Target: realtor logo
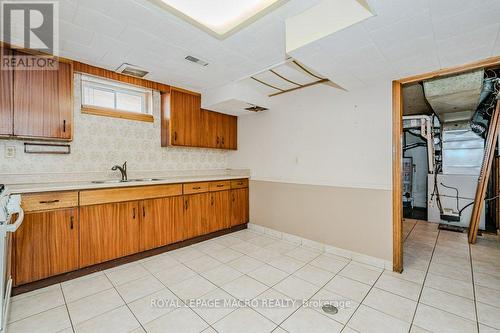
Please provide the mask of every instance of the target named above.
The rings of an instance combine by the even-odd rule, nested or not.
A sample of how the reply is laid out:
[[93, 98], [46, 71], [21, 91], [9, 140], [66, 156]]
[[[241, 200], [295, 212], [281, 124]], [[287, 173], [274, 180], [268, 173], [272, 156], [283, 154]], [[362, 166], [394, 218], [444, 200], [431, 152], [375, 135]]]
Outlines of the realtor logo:
[[51, 55], [58, 56], [58, 3], [55, 1], [0, 1], [1, 7], [2, 28], [1, 36], [3, 41], [9, 44], [14, 48], [30, 49]]

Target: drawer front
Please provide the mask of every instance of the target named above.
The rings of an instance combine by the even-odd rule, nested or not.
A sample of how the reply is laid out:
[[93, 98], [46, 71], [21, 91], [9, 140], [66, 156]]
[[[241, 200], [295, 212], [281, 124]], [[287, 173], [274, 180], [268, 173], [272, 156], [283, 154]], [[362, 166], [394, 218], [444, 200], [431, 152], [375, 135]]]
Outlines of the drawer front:
[[214, 182], [211, 182], [209, 187], [210, 191], [216, 191], [229, 190], [230, 188], [230, 181], [218, 181]]
[[170, 185], [157, 185], [134, 187], [94, 190], [80, 191], [80, 205], [83, 206], [119, 202], [131, 201], [149, 199], [183, 195], [182, 194], [182, 184], [174, 184]]
[[196, 183], [191, 183], [183, 184], [183, 193], [186, 194], [191, 194], [207, 192], [209, 191], [209, 183], [207, 182], [200, 182]]
[[72, 207], [78, 207], [78, 191], [72, 191], [70, 192], [51, 192], [32, 194], [22, 194], [22, 206], [25, 212], [39, 211], [56, 209]]
[[231, 188], [234, 189], [240, 188], [244, 188], [248, 187], [248, 179], [239, 179], [237, 180], [232, 180], [231, 183]]

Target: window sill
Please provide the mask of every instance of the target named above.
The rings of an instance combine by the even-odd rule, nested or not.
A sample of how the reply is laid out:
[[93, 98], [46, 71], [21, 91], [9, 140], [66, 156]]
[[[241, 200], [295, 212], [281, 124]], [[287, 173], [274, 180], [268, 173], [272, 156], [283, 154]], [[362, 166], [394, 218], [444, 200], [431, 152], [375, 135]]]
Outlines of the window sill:
[[124, 111], [112, 109], [95, 107], [93, 106], [81, 106], [81, 113], [102, 116], [131, 120], [147, 122], [154, 122], [153, 115], [140, 113]]

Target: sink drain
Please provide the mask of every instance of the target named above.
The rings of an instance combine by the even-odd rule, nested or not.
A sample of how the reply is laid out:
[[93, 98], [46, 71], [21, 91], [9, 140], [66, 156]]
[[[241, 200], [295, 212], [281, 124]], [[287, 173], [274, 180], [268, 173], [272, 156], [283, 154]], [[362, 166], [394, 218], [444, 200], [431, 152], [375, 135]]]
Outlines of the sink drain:
[[329, 304], [325, 304], [327, 305], [323, 305], [322, 308], [323, 311], [328, 314], [337, 314], [338, 312], [338, 308], [333, 305]]

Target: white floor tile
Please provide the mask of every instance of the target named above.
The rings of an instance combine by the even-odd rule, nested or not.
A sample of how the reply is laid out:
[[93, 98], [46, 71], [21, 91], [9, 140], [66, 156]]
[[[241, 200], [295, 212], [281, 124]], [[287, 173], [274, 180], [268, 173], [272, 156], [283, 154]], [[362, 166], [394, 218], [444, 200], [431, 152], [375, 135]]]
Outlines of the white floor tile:
[[273, 289], [269, 289], [255, 298], [256, 302], [252, 303], [252, 308], [261, 314], [275, 323], [279, 324], [282, 322], [295, 311], [299, 308], [302, 303], [298, 302], [283, 294], [278, 292]]
[[247, 275], [267, 285], [268, 286], [272, 286], [279, 282], [288, 276], [289, 274], [278, 269], [272, 266], [266, 264], [246, 274]]
[[84, 277], [73, 280], [68, 281], [61, 284], [64, 295], [67, 302], [71, 302], [84, 297], [89, 296], [113, 287], [113, 286], [107, 277], [103, 273], [95, 276], [89, 277]]
[[377, 288], [372, 288], [371, 290], [363, 302], [366, 305], [379, 311], [397, 318], [406, 322], [411, 323], [417, 306], [417, 302], [408, 299], [391, 293]]
[[496, 276], [482, 273], [475, 273], [474, 276], [474, 283], [481, 286], [500, 291], [500, 276]]
[[140, 323], [144, 325], [149, 322], [181, 307], [184, 306], [181, 300], [168, 289], [162, 289], [162, 290], [136, 300], [128, 304], [130, 309]]
[[312, 308], [322, 314], [326, 315], [322, 308], [325, 305], [332, 305], [338, 308], [338, 314], [328, 314], [328, 317], [333, 319], [343, 324], [347, 324], [349, 320], [358, 307], [359, 303], [353, 300], [349, 299], [345, 297], [331, 292], [325, 289], [322, 289], [312, 297], [308, 307]]
[[276, 239], [265, 236], [259, 236], [248, 240], [247, 242], [251, 243], [258, 246], [263, 247], [273, 244], [276, 242]]
[[387, 275], [382, 275], [378, 280], [374, 287], [376, 287], [413, 300], [417, 302], [422, 286], [419, 284], [415, 283]]
[[214, 240], [210, 240], [195, 244], [192, 247], [198, 250], [207, 254], [209, 254], [215, 251], [217, 251], [222, 250], [226, 248], [226, 246], [220, 244]]
[[188, 307], [183, 307], [171, 312], [152, 321], [145, 325], [145, 328], [148, 333], [177, 333], [181, 332], [186, 333], [198, 333], [210, 326]]
[[285, 256], [281, 256], [268, 262], [268, 264], [272, 266], [290, 274], [294, 273], [296, 271], [305, 265], [305, 263], [301, 261], [299, 261], [290, 257]]
[[336, 275], [330, 282], [326, 284], [324, 288], [332, 292], [343, 296], [356, 301], [360, 303], [370, 290], [370, 286], [360, 282]]
[[431, 263], [429, 269], [429, 273], [435, 274], [450, 278], [467, 282], [472, 282], [472, 274], [470, 266], [465, 266], [458, 267], [435, 263]]
[[121, 307], [113, 310], [74, 326], [75, 333], [123, 333], [127, 333], [140, 327], [140, 325], [126, 306]]
[[250, 277], [244, 275], [222, 286], [224, 290], [235, 297], [240, 300], [250, 300], [263, 292], [269, 288], [269, 287], [258, 281]]
[[229, 247], [240, 243], [243, 242], [241, 239], [234, 237], [230, 235], [226, 235], [226, 236], [219, 237], [214, 240], [214, 242], [224, 246]]
[[470, 320], [475, 322], [476, 317], [474, 301], [463, 297], [458, 296], [442, 291], [435, 289], [424, 287], [419, 302], [427, 305], [432, 306], [459, 316]]
[[382, 273], [385, 275], [388, 275], [402, 279], [412, 282], [420, 284], [423, 284], [426, 277], [426, 271], [417, 270], [413, 269], [406, 268], [406, 264], [405, 262], [405, 267], [402, 273], [399, 273], [388, 270], [386, 270]]
[[348, 326], [360, 332], [373, 333], [405, 333], [409, 331], [410, 323], [405, 322], [371, 308], [364, 305], [361, 305], [348, 323]]
[[9, 324], [7, 326], [7, 331], [10, 333], [49, 333], [58, 332], [71, 327], [71, 324], [68, 313], [65, 306], [63, 305], [29, 317]]
[[300, 278], [313, 284], [321, 287], [325, 285], [328, 281], [332, 279], [334, 275], [334, 273], [321, 269], [311, 265], [306, 265], [294, 273], [294, 275]]
[[262, 333], [271, 332], [277, 325], [254, 310], [246, 307], [234, 311], [213, 325], [216, 331], [220, 333], [232, 333], [236, 332], [255, 333]]
[[218, 286], [222, 286], [222, 285], [234, 280], [244, 274], [227, 265], [223, 264], [211, 270], [201, 273], [202, 277], [203, 276], [211, 282]]
[[260, 249], [250, 252], [247, 255], [253, 258], [263, 262], [268, 262], [277, 258], [281, 256], [281, 253], [277, 251], [273, 251], [266, 248], [260, 248]]
[[198, 273], [201, 273], [215, 268], [221, 265], [222, 263], [215, 259], [207, 255], [203, 255], [203, 256], [197, 258], [190, 261], [186, 261], [184, 264], [189, 268], [193, 270]]
[[68, 310], [73, 324], [75, 325], [97, 316], [114, 309], [123, 306], [125, 303], [115, 289], [108, 289], [108, 290], [100, 292], [96, 294], [82, 298], [67, 304]]
[[420, 303], [417, 308], [416, 314], [414, 320], [414, 325], [432, 332], [447, 333], [473, 333], [477, 332], [477, 323], [441, 310]]
[[187, 261], [193, 260], [202, 256], [206, 254], [192, 247], [187, 247], [179, 249], [169, 252], [170, 257], [171, 256], [178, 261], [183, 263]]
[[278, 252], [284, 254], [282, 253], [288, 252], [292, 250], [297, 247], [297, 245], [289, 242], [276, 240], [273, 244], [264, 247], [269, 250]]
[[478, 302], [477, 303], [477, 308], [478, 320], [480, 323], [496, 329], [500, 329], [500, 308]]
[[285, 330], [291, 333], [300, 333], [304, 332], [311, 333], [334, 333], [342, 331], [343, 325], [338, 322], [323, 315], [312, 309], [306, 308], [300, 308], [285, 321], [281, 325]]
[[120, 266], [104, 271], [104, 272], [112, 283], [115, 286], [129, 282], [140, 278], [146, 276], [150, 274], [142, 265], [138, 263], [131, 264], [133, 265]]
[[262, 248], [254, 244], [244, 241], [230, 247], [232, 249], [243, 254], [247, 254], [258, 250]]
[[458, 296], [465, 297], [470, 299], [474, 299], [474, 295], [472, 282], [461, 281], [459, 280], [455, 280], [442, 276], [429, 273], [426, 278], [425, 286], [444, 291]]
[[193, 299], [201, 296], [217, 288], [217, 287], [206, 279], [198, 275], [168, 287], [169, 289], [180, 298], [184, 301], [185, 300]]
[[245, 274], [258, 268], [264, 265], [264, 263], [253, 258], [249, 257], [245, 255], [228, 263], [228, 265], [237, 270]]
[[375, 267], [354, 262], [351, 262], [339, 272], [339, 275], [361, 282], [366, 284], [373, 285], [381, 274], [382, 270]]
[[154, 273], [168, 269], [179, 264], [180, 263], [171, 256], [166, 253], [163, 254], [159, 255], [149, 258], [144, 259], [141, 263], [143, 267], [149, 271], [149, 272]]
[[326, 255], [324, 254], [319, 256], [310, 262], [310, 265], [329, 271], [333, 273], [337, 273], [343, 269], [350, 261], [350, 260], [332, 256], [333, 255]]
[[142, 278], [120, 285], [116, 287], [117, 290], [125, 301], [127, 304], [133, 301], [153, 293], [160, 290], [164, 288], [164, 285], [157, 279], [153, 276], [149, 275]]
[[154, 276], [159, 279], [162, 283], [168, 287], [181, 282], [197, 275], [198, 274], [184, 265], [180, 264], [167, 269], [159, 271], [154, 273]]
[[500, 308], [500, 291], [476, 285], [475, 290], [476, 299], [480, 302], [486, 304]]
[[219, 288], [198, 298], [187, 304], [193, 310], [209, 324], [213, 324], [238, 308], [239, 308], [238, 300], [223, 290]]
[[321, 252], [317, 250], [300, 246], [288, 252], [285, 252], [284, 254], [293, 258], [297, 260], [305, 262], [309, 262], [317, 257], [321, 254]]
[[243, 255], [242, 253], [229, 248], [222, 248], [224, 249], [216, 250], [206, 253], [209, 255], [214, 258], [218, 261], [225, 263], [232, 261], [242, 256]]
[[319, 289], [320, 287], [294, 276], [290, 276], [277, 284], [272, 288], [284, 294], [293, 299], [298, 300], [307, 300], [313, 296]]
[[8, 318], [9, 322], [17, 321], [45, 311], [65, 304], [64, 298], [60, 287], [58, 284], [56, 288], [51, 288], [47, 289], [43, 292], [33, 294], [29, 297], [20, 298], [13, 298], [10, 305], [10, 313]]

